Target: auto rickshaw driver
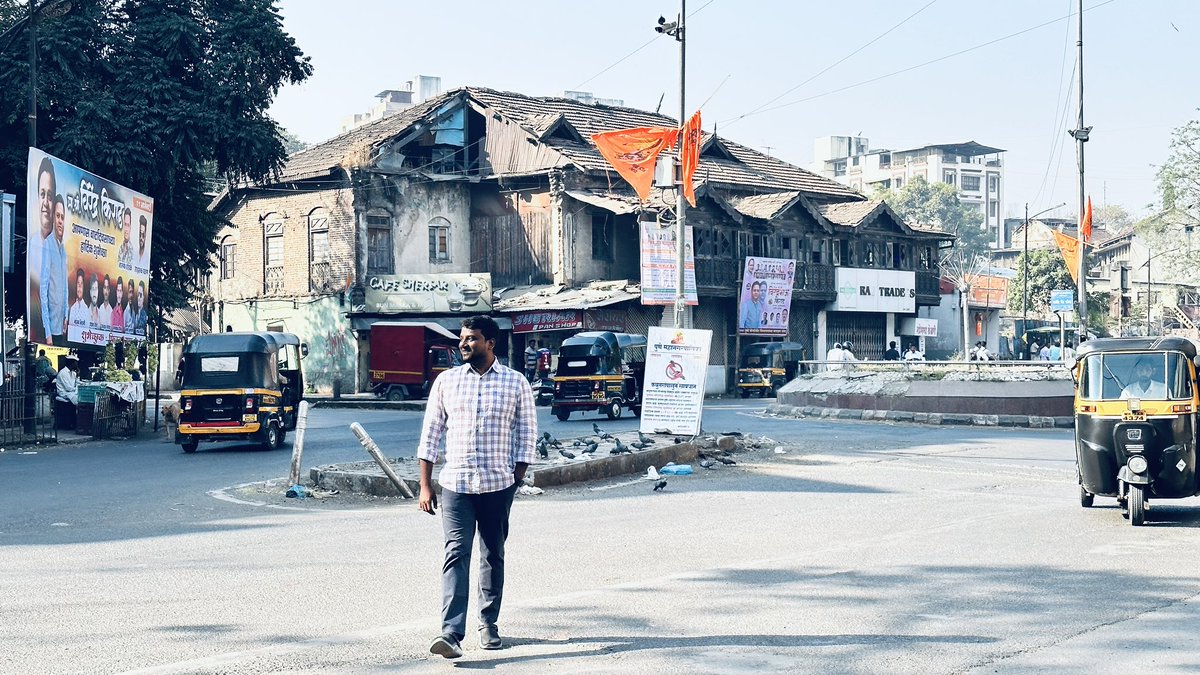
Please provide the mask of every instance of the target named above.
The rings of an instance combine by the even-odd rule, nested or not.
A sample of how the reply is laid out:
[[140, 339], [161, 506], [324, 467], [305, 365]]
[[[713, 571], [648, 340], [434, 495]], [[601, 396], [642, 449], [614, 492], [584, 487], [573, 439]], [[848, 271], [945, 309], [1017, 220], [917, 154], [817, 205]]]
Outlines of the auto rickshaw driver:
[[1136, 398], [1141, 399], [1163, 400], [1167, 398], [1166, 384], [1163, 379], [1154, 377], [1156, 369], [1152, 363], [1146, 359], [1140, 359], [1136, 364], [1134, 370], [1135, 379], [1123, 388], [1120, 395], [1122, 399]]

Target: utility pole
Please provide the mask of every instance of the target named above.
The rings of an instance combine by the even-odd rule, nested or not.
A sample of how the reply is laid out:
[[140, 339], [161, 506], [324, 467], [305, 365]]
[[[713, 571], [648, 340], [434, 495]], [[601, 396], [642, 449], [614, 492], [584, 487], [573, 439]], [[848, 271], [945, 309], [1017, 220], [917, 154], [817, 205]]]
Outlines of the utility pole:
[[1085, 171], [1085, 144], [1089, 139], [1091, 128], [1084, 125], [1083, 38], [1083, 0], [1079, 0], [1077, 52], [1078, 50], [1078, 124], [1076, 129], [1068, 131], [1077, 142], [1077, 154], [1079, 174], [1079, 267], [1077, 279], [1077, 324], [1078, 332], [1077, 343], [1081, 344], [1086, 337], [1087, 308], [1086, 286], [1087, 254], [1082, 228], [1086, 207]]
[[[686, 200], [684, 196], [682, 171], [684, 146], [681, 137], [679, 145], [679, 177], [675, 182], [677, 187], [675, 241], [676, 245], [676, 287], [673, 324], [673, 328], [691, 328], [691, 315], [686, 296]], [[679, 124], [682, 131], [686, 123], [686, 38], [685, 34], [686, 0], [680, 0], [680, 12], [675, 22], [667, 22], [664, 17], [659, 17], [656, 32], [674, 37], [680, 45], [679, 93]]]
[[37, 59], [38, 54], [37, 43], [37, 13], [35, 0], [29, 0], [29, 14], [28, 19], [29, 41], [30, 85], [28, 111], [29, 146], [32, 148], [37, 146]]

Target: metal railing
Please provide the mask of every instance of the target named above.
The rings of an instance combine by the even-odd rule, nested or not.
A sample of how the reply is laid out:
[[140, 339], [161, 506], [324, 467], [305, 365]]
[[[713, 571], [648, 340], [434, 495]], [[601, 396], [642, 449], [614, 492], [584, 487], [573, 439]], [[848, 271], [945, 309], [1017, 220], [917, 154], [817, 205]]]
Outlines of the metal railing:
[[7, 377], [0, 389], [0, 447], [9, 449], [57, 442], [57, 432], [54, 425], [53, 406], [53, 396], [37, 387], [33, 392], [26, 392], [22, 368], [18, 366], [14, 377]]
[[285, 279], [284, 270], [283, 266], [272, 266], [265, 269], [264, 282], [264, 293], [270, 295], [282, 293], [284, 289]]
[[820, 372], [850, 374], [861, 374], [877, 372], [904, 372], [917, 373], [950, 372], [954, 371], [973, 373], [981, 377], [988, 371], [1006, 372], [1025, 371], [1032, 373], [1054, 373], [1058, 375], [1068, 373], [1070, 364], [1063, 361], [1035, 361], [1013, 360], [983, 361], [935, 360], [884, 361], [879, 360], [843, 361], [808, 360], [798, 362], [806, 373]]

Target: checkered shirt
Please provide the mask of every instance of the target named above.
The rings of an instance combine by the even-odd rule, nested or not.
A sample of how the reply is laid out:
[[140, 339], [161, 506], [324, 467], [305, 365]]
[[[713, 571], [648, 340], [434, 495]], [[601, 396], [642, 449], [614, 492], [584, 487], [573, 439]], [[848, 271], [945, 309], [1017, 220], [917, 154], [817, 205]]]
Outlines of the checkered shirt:
[[417, 457], [432, 463], [437, 461], [440, 446], [445, 439], [445, 463], [437, 479], [442, 486], [457, 493], [478, 494], [502, 490], [514, 484], [515, 463], [533, 463], [535, 456], [537, 422], [532, 391], [524, 376], [496, 361], [481, 376], [468, 363], [442, 372], [434, 382], [429, 395]]

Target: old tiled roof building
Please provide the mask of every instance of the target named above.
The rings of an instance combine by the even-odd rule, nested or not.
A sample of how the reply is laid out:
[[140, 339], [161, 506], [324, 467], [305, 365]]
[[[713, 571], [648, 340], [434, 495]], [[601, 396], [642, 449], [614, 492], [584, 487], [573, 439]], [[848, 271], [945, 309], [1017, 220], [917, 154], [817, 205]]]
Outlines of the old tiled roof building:
[[[536, 336], [551, 347], [581, 327], [615, 327], [638, 333], [661, 320], [661, 307], [641, 306], [636, 290], [640, 274], [639, 219], [655, 220], [675, 195], [658, 191], [643, 205], [589, 142], [592, 133], [644, 126], [677, 126], [671, 117], [633, 109], [469, 87], [457, 89], [293, 155], [278, 177], [227, 191], [213, 204], [232, 224], [222, 232], [212, 283], [216, 325], [244, 329], [278, 328], [301, 334], [311, 343], [307, 377], [320, 387], [338, 377], [360, 388], [368, 386], [368, 335], [373, 321], [396, 318], [396, 308], [373, 305], [371, 291], [385, 279], [407, 275], [488, 274], [496, 302], [488, 308], [506, 330], [498, 350], [504, 356], [524, 348], [529, 312], [556, 312], [571, 328]], [[810, 358], [821, 358], [834, 340], [854, 339], [860, 358], [879, 356], [910, 314], [856, 304], [849, 296], [876, 270], [906, 273], [916, 305], [937, 304], [936, 251], [947, 235], [910, 228], [882, 202], [868, 200], [850, 188], [718, 136], [705, 133], [697, 175], [697, 208], [687, 210], [693, 228], [699, 301], [694, 324], [714, 332], [711, 385], [724, 386], [734, 362], [739, 273], [745, 256], [792, 258], [798, 262], [789, 337], [808, 346]], [[408, 314], [456, 326], [456, 314], [414, 307]]]

